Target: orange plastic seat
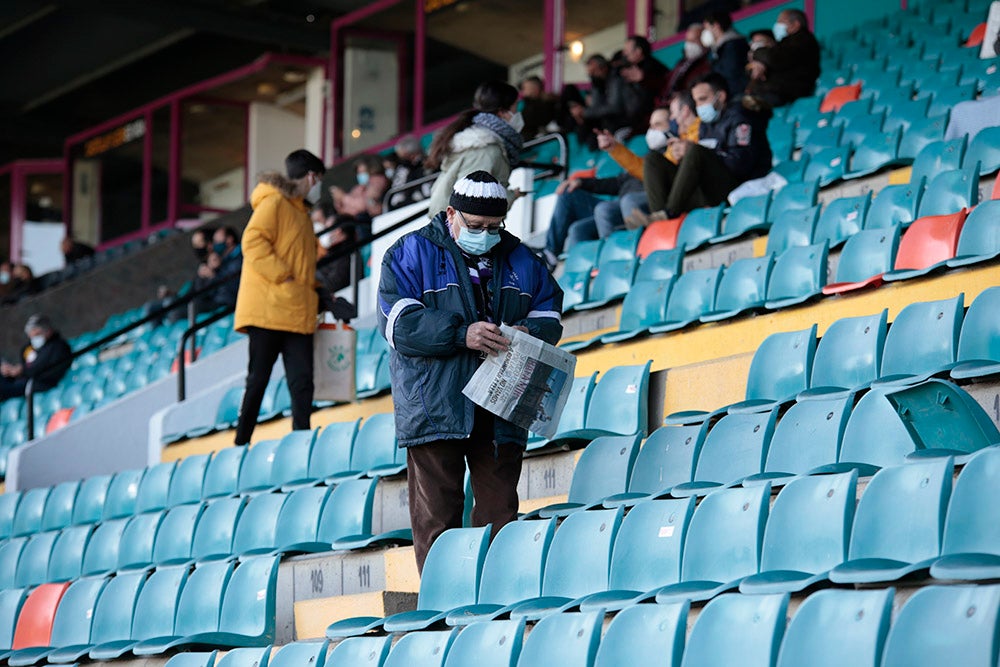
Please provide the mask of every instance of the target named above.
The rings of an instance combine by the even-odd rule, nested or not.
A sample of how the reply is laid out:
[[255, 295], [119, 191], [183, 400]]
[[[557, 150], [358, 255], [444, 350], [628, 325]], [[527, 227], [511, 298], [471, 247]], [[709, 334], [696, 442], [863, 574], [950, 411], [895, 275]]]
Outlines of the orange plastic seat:
[[986, 22], [983, 22], [974, 27], [968, 38], [963, 45], [965, 47], [976, 47], [981, 45], [984, 40], [987, 26]]
[[946, 261], [955, 257], [962, 228], [968, 213], [968, 209], [964, 209], [956, 213], [936, 216], [927, 216], [917, 219], [906, 231], [901, 238], [893, 270], [884, 275], [885, 282], [917, 277], [946, 266]]
[[593, 178], [596, 176], [596, 167], [593, 168], [585, 169], [575, 171], [569, 174], [568, 180], [574, 179]]
[[660, 250], [670, 250], [676, 247], [678, 234], [686, 214], [672, 219], [654, 221], [646, 227], [639, 241], [637, 248], [637, 255], [641, 260], [653, 252]]
[[994, 182], [991, 195], [991, 199], [995, 200], [1000, 199], [1000, 172], [998, 172], [997, 176]]
[[33, 647], [45, 647], [50, 645], [52, 627], [58, 605], [70, 582], [42, 584], [32, 591], [22, 606], [15, 629], [12, 644], [14, 650]]
[[45, 433], [47, 434], [66, 426], [69, 423], [75, 408], [62, 408], [53, 413], [46, 425]]
[[839, 111], [842, 106], [848, 102], [857, 100], [860, 96], [862, 88], [861, 82], [842, 86], [834, 87], [827, 93], [822, 102], [820, 108], [820, 113], [834, 112]]
[[[190, 366], [193, 360], [190, 347], [185, 347], [184, 356], [185, 367]], [[176, 374], [178, 371], [179, 363], [179, 359], [175, 357], [171, 366], [171, 374]], [[200, 354], [201, 348], [197, 348], [194, 358], [197, 358]]]

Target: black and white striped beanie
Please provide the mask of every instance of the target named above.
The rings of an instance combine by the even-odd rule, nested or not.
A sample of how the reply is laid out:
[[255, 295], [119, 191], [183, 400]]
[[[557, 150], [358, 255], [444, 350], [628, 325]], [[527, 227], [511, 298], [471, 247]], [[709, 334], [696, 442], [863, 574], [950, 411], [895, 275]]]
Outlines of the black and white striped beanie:
[[488, 172], [481, 170], [470, 173], [456, 182], [449, 201], [450, 206], [463, 213], [488, 217], [503, 217], [507, 214], [508, 204], [505, 188]]

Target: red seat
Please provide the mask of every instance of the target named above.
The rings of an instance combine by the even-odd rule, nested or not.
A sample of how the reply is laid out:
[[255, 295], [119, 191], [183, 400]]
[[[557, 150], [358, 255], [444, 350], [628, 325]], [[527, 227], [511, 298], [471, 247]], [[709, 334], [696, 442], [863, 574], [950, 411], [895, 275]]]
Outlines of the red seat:
[[597, 167], [593, 168], [578, 170], [574, 172], [570, 173], [567, 180], [589, 178], [594, 178], [596, 175], [596, 168]]
[[842, 106], [848, 102], [859, 99], [862, 88], [861, 82], [842, 86], [834, 87], [826, 94], [820, 107], [820, 111], [824, 113], [835, 111], [839, 111]]
[[34, 589], [27, 598], [22, 607], [16, 623], [12, 644], [14, 650], [39, 646], [43, 647], [50, 646], [51, 631], [57, 608], [62, 597], [69, 586], [70, 582], [43, 584]]
[[961, 231], [968, 213], [968, 208], [956, 213], [937, 216], [927, 216], [917, 219], [906, 231], [901, 238], [894, 267], [895, 270], [915, 269], [923, 269], [954, 257]]
[[979, 46], [983, 43], [985, 36], [987, 25], [984, 21], [973, 29], [968, 38], [963, 45], [965, 47], [974, 47]]
[[665, 220], [658, 220], [649, 224], [643, 232], [637, 247], [637, 256], [641, 259], [658, 250], [667, 250], [675, 248], [679, 231], [686, 214], [676, 218]]
[[48, 422], [45, 429], [46, 435], [67, 425], [71, 418], [75, 408], [62, 408], [53, 413]]
[[991, 199], [995, 200], [1000, 199], [1000, 172], [998, 172], [997, 176], [994, 182], [991, 195]]
[[[185, 367], [190, 366], [192, 359], [191, 349], [185, 346], [184, 357]], [[175, 357], [171, 366], [171, 374], [175, 374], [178, 372], [179, 362], [179, 358]], [[201, 348], [196, 348], [195, 360], [200, 354]]]

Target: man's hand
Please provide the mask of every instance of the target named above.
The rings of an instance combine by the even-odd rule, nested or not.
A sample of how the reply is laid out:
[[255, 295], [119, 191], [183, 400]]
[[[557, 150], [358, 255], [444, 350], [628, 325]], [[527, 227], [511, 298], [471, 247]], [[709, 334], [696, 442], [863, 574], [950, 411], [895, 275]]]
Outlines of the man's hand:
[[601, 130], [595, 129], [594, 132], [597, 138], [598, 148], [603, 151], [609, 151], [619, 143], [614, 137], [612, 133], [606, 130]]
[[675, 157], [678, 160], [682, 159], [686, 153], [692, 142], [675, 138], [668, 139], [667, 150], [671, 156]]
[[6, 377], [15, 378], [21, 375], [23, 369], [23, 365], [6, 363], [8, 362], [3, 362], [0, 366], [0, 374]]
[[215, 275], [213, 270], [209, 268], [207, 264], [204, 263], [198, 266], [197, 273], [198, 277], [205, 279], [209, 279], [214, 278]]
[[485, 322], [476, 322], [468, 326], [466, 337], [466, 348], [495, 356], [501, 352], [507, 351], [511, 341], [502, 335], [498, 326], [494, 324]]
[[560, 183], [556, 190], [556, 194], [562, 194], [571, 192], [580, 187], [581, 182], [580, 179], [575, 178], [571, 178]]
[[765, 80], [767, 68], [764, 64], [756, 61], [752, 61], [747, 65], [750, 73], [750, 78], [754, 80]]

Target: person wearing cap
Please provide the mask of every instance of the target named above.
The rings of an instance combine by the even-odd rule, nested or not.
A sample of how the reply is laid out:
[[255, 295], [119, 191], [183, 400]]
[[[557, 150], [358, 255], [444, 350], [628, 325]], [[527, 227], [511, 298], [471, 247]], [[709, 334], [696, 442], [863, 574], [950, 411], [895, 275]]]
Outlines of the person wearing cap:
[[286, 173], [269, 172], [262, 174], [251, 195], [252, 215], [242, 237], [243, 266], [235, 308], [234, 329], [249, 336], [249, 357], [246, 384], [235, 435], [235, 445], [247, 445], [250, 441], [273, 366], [280, 353], [284, 366], [291, 402], [293, 430], [309, 430], [313, 394], [313, 335], [315, 331], [318, 301], [316, 275], [317, 243], [309, 213], [312, 203], [319, 200], [325, 167], [320, 158], [301, 148], [289, 154], [285, 161]]
[[506, 351], [510, 341], [500, 333], [500, 324], [510, 325], [554, 345], [561, 337], [562, 292], [541, 259], [503, 228], [508, 205], [505, 188], [488, 172], [478, 170], [456, 181], [447, 208], [434, 217], [428, 225], [399, 239], [383, 257], [378, 297], [378, 324], [390, 347], [390, 369], [398, 446], [406, 448], [410, 515], [417, 566], [421, 570], [432, 541], [445, 530], [462, 526], [465, 470], [468, 464], [475, 503], [471, 519], [475, 526], [491, 525], [494, 537], [504, 524], [516, 519], [518, 507], [517, 485], [528, 432], [474, 405], [461, 391], [486, 356]]
[[28, 381], [33, 379], [33, 390], [36, 392], [49, 390], [56, 386], [68, 371], [72, 363], [72, 351], [69, 345], [54, 328], [49, 318], [43, 315], [35, 314], [28, 318], [24, 331], [30, 342], [23, 350], [21, 363], [0, 362], [0, 400], [24, 395]]

